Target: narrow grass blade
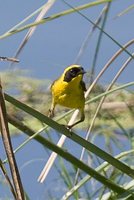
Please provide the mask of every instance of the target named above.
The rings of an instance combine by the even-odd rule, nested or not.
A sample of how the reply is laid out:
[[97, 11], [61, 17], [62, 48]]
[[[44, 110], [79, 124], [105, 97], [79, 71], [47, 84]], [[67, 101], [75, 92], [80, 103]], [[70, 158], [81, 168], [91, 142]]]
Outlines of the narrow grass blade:
[[134, 4], [130, 6], [121, 12], [116, 16], [116, 18], [119, 17], [123, 16], [123, 15], [128, 13], [129, 12], [133, 9], [134, 9]]
[[[30, 28], [27, 33], [22, 42], [20, 45], [20, 46], [15, 54], [15, 56], [13, 57], [17, 58], [24, 47], [29, 40], [31, 38], [37, 27], [38, 26], [33, 26], [35, 27]], [[43, 20], [42, 19], [52, 6], [55, 2], [55, 0], [48, 0], [47, 2], [43, 7], [41, 11], [37, 17], [35, 21], [36, 22], [41, 21], [39, 20]]]
[[[77, 191], [79, 189], [88, 181], [93, 177], [86, 175], [85, 177], [78, 182], [75, 186], [71, 188], [72, 189], [68, 191], [62, 198], [62, 200], [66, 200], [73, 195], [73, 193]], [[95, 169], [96, 171], [100, 173], [105, 170], [105, 171], [110, 170], [108, 169], [112, 166], [107, 162], [105, 162], [103, 163]], [[116, 156], [114, 157], [117, 159], [121, 159], [129, 155], [129, 154], [133, 154], [134, 152], [134, 150], [128, 150], [130, 151], [123, 152]], [[125, 189], [128, 189], [128, 187], [125, 187]]]
[[[12, 29], [8, 31], [2, 35], [1, 34], [0, 39], [3, 39], [14, 34], [22, 31], [32, 27], [35, 26], [45, 23], [54, 19], [56, 19], [63, 16], [76, 12], [74, 9], [69, 9], [71, 10], [64, 11], [58, 14], [52, 15], [51, 17], [45, 18], [41, 20], [38, 22], [29, 24], [19, 28]], [[96, 0], [98, 1], [91, 2], [87, 4], [85, 4], [81, 6], [77, 7], [77, 10], [81, 10], [86, 9], [90, 7], [99, 5], [105, 3], [113, 1], [111, 0]]]

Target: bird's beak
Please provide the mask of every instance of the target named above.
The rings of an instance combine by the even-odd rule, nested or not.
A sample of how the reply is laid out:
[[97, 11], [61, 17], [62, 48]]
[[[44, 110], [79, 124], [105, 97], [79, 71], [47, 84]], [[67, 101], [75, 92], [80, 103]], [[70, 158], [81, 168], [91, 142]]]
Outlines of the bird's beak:
[[82, 68], [80, 72], [80, 74], [83, 74], [88, 73]]

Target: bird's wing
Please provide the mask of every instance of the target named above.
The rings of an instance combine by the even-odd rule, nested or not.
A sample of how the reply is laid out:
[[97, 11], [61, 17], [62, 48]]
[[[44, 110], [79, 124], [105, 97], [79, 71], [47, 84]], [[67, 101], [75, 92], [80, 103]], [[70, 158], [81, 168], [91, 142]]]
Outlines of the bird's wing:
[[87, 91], [86, 86], [84, 81], [81, 81], [80, 84], [83, 90], [83, 91]]
[[51, 90], [53, 86], [58, 79], [57, 79], [53, 81], [50, 87]]

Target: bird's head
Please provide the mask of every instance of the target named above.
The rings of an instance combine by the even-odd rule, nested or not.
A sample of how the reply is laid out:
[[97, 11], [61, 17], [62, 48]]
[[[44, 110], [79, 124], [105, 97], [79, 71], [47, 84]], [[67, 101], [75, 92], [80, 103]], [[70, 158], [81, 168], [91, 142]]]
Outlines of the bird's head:
[[80, 65], [75, 65], [77, 64], [73, 65], [70, 66], [65, 69], [63, 75], [63, 79], [65, 82], [69, 82], [73, 79], [77, 78], [78, 76], [81, 80], [83, 76], [83, 74], [85, 74], [86, 73], [82, 66]]

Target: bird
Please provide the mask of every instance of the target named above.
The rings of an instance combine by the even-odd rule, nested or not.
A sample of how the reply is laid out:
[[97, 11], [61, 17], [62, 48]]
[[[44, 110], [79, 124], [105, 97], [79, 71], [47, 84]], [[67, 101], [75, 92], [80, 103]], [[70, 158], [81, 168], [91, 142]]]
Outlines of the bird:
[[86, 90], [85, 82], [83, 80], [83, 76], [86, 72], [82, 66], [77, 64], [73, 64], [65, 68], [65, 69], [61, 76], [52, 83], [51, 87], [52, 101], [51, 106], [49, 110], [48, 117], [53, 118], [55, 114], [54, 112], [55, 110], [56, 105], [60, 105], [71, 109], [78, 109], [81, 115], [80, 119], [72, 124], [71, 125], [67, 125], [66, 127], [71, 130], [72, 128], [73, 127], [81, 122], [83, 122], [85, 118], [84, 108], [85, 106], [85, 98], [84, 94]]
[[[86, 73], [84, 69], [81, 65], [74, 64], [65, 68], [64, 72], [62, 74], [58, 79], [53, 82], [51, 86], [52, 100], [51, 106], [49, 110], [48, 117], [54, 117], [54, 112], [56, 105], [59, 105], [73, 109], [78, 109], [80, 112], [81, 116], [79, 120], [70, 125], [65, 126], [70, 130], [76, 125], [83, 121], [84, 121], [85, 117], [84, 111], [85, 103], [85, 96], [84, 94], [86, 90], [86, 88], [85, 84], [83, 80], [83, 75]], [[47, 166], [45, 166], [40, 175], [38, 179], [38, 181], [42, 183], [44, 181], [46, 174], [46, 173], [49, 168], [50, 164], [52, 161], [54, 157], [50, 157], [49, 161]]]

